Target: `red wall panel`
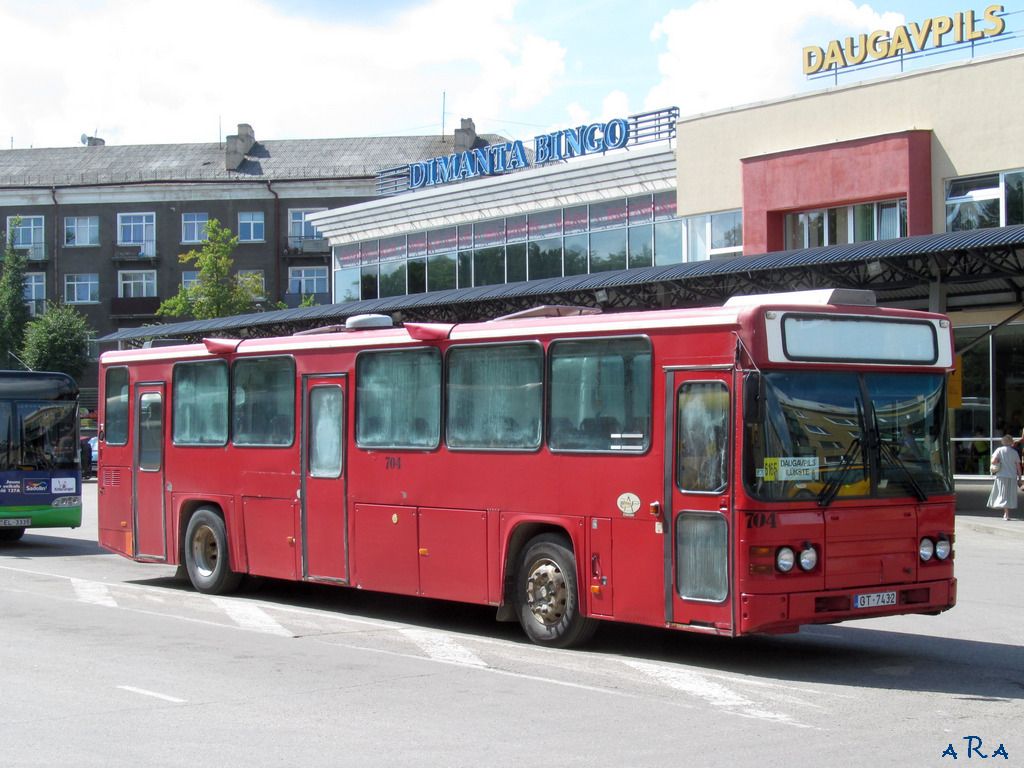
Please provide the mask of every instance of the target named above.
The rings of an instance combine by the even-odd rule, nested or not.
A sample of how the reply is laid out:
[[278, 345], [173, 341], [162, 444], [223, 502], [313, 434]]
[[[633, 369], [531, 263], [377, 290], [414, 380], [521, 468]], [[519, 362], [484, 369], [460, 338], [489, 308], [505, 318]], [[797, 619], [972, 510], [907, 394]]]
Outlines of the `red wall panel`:
[[906, 197], [908, 201], [908, 226], [910, 235], [931, 233], [931, 131], [914, 130], [743, 159], [744, 254], [757, 254], [781, 250], [783, 246], [783, 219], [787, 212]]

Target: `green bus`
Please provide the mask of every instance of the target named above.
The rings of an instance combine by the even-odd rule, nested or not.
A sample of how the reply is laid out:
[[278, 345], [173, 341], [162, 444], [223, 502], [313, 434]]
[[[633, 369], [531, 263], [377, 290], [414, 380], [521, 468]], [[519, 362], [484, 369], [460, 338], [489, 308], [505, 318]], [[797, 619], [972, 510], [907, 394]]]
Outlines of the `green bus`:
[[78, 386], [71, 377], [58, 372], [0, 371], [0, 543], [20, 540], [27, 528], [79, 527], [82, 519], [82, 487], [78, 411]]

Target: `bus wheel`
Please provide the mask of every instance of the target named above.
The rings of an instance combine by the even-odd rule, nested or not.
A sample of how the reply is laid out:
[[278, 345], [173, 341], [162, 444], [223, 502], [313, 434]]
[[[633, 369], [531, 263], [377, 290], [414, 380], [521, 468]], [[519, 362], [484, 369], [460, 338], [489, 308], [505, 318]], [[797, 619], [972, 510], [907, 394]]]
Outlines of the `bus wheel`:
[[226, 594], [236, 590], [241, 580], [243, 574], [232, 571], [229, 565], [228, 544], [225, 524], [221, 516], [208, 507], [204, 507], [197, 510], [190, 519], [186, 530], [185, 551], [185, 564], [190, 580], [197, 591], [209, 594]]
[[537, 537], [526, 548], [517, 575], [515, 601], [519, 620], [528, 637], [535, 643], [546, 646], [564, 648], [585, 643], [597, 629], [597, 621], [581, 615], [575, 560], [572, 550], [562, 536], [546, 534]]
[[9, 542], [14, 542], [20, 540], [23, 536], [25, 532], [25, 528], [21, 527], [15, 528], [0, 528], [0, 543]]

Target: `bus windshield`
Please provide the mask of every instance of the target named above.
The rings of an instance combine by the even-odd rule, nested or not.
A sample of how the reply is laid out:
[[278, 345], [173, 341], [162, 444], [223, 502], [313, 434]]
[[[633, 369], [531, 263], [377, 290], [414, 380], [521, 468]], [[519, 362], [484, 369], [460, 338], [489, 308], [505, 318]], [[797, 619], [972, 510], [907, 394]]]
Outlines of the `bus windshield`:
[[14, 403], [0, 403], [0, 434], [4, 440], [0, 452], [0, 471], [71, 469], [77, 468], [79, 459], [76, 418], [77, 414], [76, 402], [35, 401], [24, 400]]
[[952, 491], [952, 479], [948, 448], [948, 431], [944, 376], [940, 374], [865, 374], [792, 371], [764, 373], [760, 378], [764, 405], [755, 422], [747, 424], [744, 462], [746, 487], [753, 496], [766, 500], [816, 500], [825, 506], [837, 497], [897, 497], [910, 495], [924, 501], [929, 494]]

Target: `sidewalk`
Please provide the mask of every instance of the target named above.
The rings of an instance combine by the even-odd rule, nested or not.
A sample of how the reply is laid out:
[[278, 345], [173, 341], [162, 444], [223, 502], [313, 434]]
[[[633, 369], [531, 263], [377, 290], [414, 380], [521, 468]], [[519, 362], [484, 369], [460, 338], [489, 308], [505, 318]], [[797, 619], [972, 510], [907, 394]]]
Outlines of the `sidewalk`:
[[1011, 521], [1002, 520], [1002, 510], [986, 508], [986, 504], [992, 484], [990, 478], [980, 478], [976, 480], [958, 481], [956, 485], [956, 522], [958, 528], [964, 526], [980, 532], [1009, 537], [1024, 539], [1024, 493], [1019, 498], [1019, 504], [1016, 510], [1011, 511]]

